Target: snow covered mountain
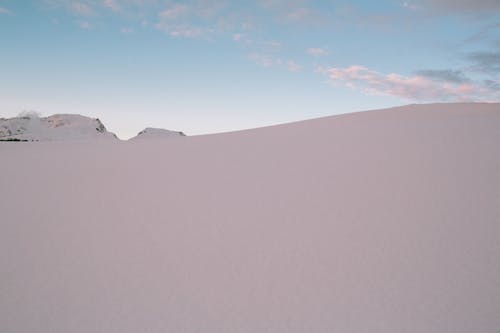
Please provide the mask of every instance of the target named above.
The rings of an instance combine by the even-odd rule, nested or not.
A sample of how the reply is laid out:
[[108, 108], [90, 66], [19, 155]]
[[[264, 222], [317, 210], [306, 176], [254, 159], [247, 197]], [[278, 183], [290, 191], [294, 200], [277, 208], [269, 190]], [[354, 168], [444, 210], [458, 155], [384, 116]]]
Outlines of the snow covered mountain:
[[187, 136], [182, 132], [174, 131], [158, 128], [147, 128], [142, 131], [138, 133], [138, 135], [130, 139], [131, 140], [155, 139], [168, 139], [182, 137]]
[[99, 119], [94, 119], [80, 115], [68, 114], [59, 114], [46, 117], [40, 117], [32, 114], [6, 119], [0, 117], [0, 141], [55, 141], [78, 140], [110, 139], [114, 140], [117, 139], [116, 135], [107, 131], [105, 127]]
[[305, 332], [370, 333], [499, 333], [500, 321], [500, 104], [431, 104], [354, 113], [244, 131], [188, 137], [180, 140], [140, 140], [130, 143], [83, 141], [0, 144], [0, 333], [102, 333], [174, 332], [301, 333]]

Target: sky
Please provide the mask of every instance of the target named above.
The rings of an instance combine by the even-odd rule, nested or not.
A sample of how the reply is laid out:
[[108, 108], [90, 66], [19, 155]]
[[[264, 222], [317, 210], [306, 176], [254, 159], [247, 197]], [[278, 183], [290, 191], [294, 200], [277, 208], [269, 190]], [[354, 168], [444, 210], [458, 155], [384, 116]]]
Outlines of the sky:
[[266, 0], [244, 1], [209, 0], [176, 1], [166, 0], [44, 0], [36, 1], [0, 0], [0, 117], [12, 117], [29, 110], [44, 116], [60, 113], [76, 113], [101, 119], [108, 129], [125, 140], [146, 127], [161, 127], [194, 135], [238, 130], [350, 112], [415, 103], [475, 101], [480, 102], [500, 102], [500, 0], [414, 0], [348, 1]]

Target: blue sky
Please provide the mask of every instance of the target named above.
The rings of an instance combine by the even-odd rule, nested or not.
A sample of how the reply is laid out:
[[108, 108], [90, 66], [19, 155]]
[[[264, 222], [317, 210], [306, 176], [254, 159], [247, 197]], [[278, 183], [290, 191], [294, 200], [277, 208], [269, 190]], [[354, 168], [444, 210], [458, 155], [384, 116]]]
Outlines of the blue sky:
[[123, 138], [131, 137], [148, 125], [183, 131], [190, 135], [235, 130], [348, 112], [413, 103], [464, 101], [500, 101], [500, 2], [496, 0], [333, 1], [281, 0], [234, 1], [216, 0], [171, 1], [167, 0], [44, 0], [34, 1], [0, 0], [0, 117], [11, 117], [23, 111], [35, 111], [45, 115], [57, 113], [77, 113], [100, 118], [108, 128]]

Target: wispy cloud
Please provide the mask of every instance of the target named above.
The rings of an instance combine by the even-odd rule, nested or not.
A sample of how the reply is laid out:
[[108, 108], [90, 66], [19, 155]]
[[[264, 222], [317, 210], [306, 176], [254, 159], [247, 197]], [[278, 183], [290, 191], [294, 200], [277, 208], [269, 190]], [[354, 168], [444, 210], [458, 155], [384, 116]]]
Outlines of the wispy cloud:
[[494, 50], [490, 51], [475, 52], [468, 54], [467, 58], [472, 64], [471, 69], [478, 71], [483, 72], [490, 75], [499, 75], [500, 71], [500, 50]]
[[303, 66], [299, 64], [294, 61], [291, 60], [287, 62], [287, 70], [291, 72], [298, 72], [302, 70], [303, 68]]
[[306, 51], [307, 54], [314, 56], [325, 56], [329, 54], [329, 53], [326, 49], [322, 48], [315, 47], [311, 48], [308, 48]]
[[435, 12], [441, 14], [453, 14], [478, 15], [495, 15], [499, 13], [500, 9], [500, 1], [496, 0], [477, 0], [473, 1], [467, 0], [414, 0], [412, 4], [428, 12]]
[[158, 12], [158, 21], [156, 24], [156, 28], [172, 36], [188, 38], [201, 37], [209, 38], [216, 34], [230, 32], [234, 25], [231, 21], [231, 17], [227, 17], [223, 15], [226, 8], [226, 2], [222, 0], [197, 0], [188, 4], [180, 3], [173, 3], [166, 8]]
[[159, 20], [156, 26], [157, 29], [166, 33], [173, 37], [192, 38], [201, 36], [205, 34], [207, 28], [195, 25], [190, 22], [194, 21], [189, 17], [192, 13], [192, 8], [188, 7], [187, 5], [176, 3], [163, 10], [158, 13]]
[[81, 2], [72, 2], [70, 5], [71, 10], [76, 13], [83, 16], [91, 16], [95, 13], [93, 8], [89, 4]]
[[[354, 65], [346, 68], [328, 68], [322, 70], [330, 79], [334, 83], [346, 85], [351, 88], [360, 90], [367, 94], [374, 95], [382, 95], [395, 97], [415, 101], [463, 101], [500, 100], [500, 95], [499, 91], [493, 89], [489, 86], [475, 82], [451, 82], [454, 80], [437, 80], [428, 76], [419, 75], [407, 76], [393, 73], [389, 74], [384, 74], [367, 68], [363, 66]], [[434, 76], [440, 72], [433, 72]]]
[[232, 39], [233, 41], [242, 45], [246, 47], [246, 48], [250, 48], [251, 47], [256, 45], [254, 44], [257, 44], [254, 39], [246, 34], [240, 33], [236, 33], [232, 35]]
[[295, 23], [317, 24], [326, 21], [323, 13], [312, 7], [311, 1], [299, 0], [261, 0], [259, 2], [261, 6], [276, 13], [279, 20], [283, 22]]
[[249, 59], [253, 61], [258, 65], [264, 67], [266, 67], [279, 66], [283, 64], [283, 61], [279, 58], [271, 54], [255, 53], [253, 53], [249, 55]]
[[439, 70], [428, 69], [424, 70], [420, 70], [416, 72], [416, 75], [426, 77], [435, 80], [445, 82], [457, 83], [457, 84], [470, 82], [470, 78], [469, 80], [462, 71], [458, 70], [449, 70], [451, 69], [443, 70]]
[[483, 28], [476, 32], [471, 35], [464, 40], [464, 43], [476, 43], [491, 40], [495, 41], [495, 40], [500, 43], [499, 35], [498, 34], [500, 31], [500, 22], [496, 22], [496, 23], [486, 25]]
[[233, 34], [233, 40], [239, 42], [244, 40], [245, 39], [245, 35], [240, 33], [235, 33], [237, 34]]
[[310, 8], [306, 7], [297, 7], [295, 8], [290, 8], [288, 12], [286, 13], [285, 17], [288, 21], [295, 22], [311, 22], [315, 21], [319, 14]]
[[497, 81], [493, 80], [484, 80], [484, 85], [489, 88], [498, 91], [500, 91], [500, 80]]
[[194, 38], [197, 37], [205, 35], [210, 32], [210, 30], [199, 27], [187, 25], [184, 26], [180, 25], [182, 26], [177, 26], [169, 31], [169, 34], [174, 37]]
[[412, 11], [416, 11], [420, 9], [419, 5], [418, 7], [414, 2], [408, 1], [406, 1], [401, 4], [404, 8], [405, 8]]
[[256, 63], [259, 66], [269, 68], [273, 67], [282, 69], [286, 70], [290, 72], [298, 72], [302, 71], [303, 67], [302, 65], [292, 60], [284, 60], [280, 57], [273, 54], [259, 53], [253, 53], [249, 55], [249, 59]]
[[78, 26], [82, 29], [86, 30], [90, 30], [92, 27], [91, 23], [87, 21], [80, 21], [79, 23], [78, 21]]
[[189, 7], [185, 5], [181, 4], [174, 4], [174, 5], [165, 10], [161, 11], [158, 15], [160, 18], [170, 20], [175, 20], [187, 14], [189, 9]]
[[12, 12], [6, 8], [2, 7], [0, 7], [0, 14], [8, 15], [12, 15]]
[[125, 35], [131, 34], [134, 33], [134, 29], [130, 27], [122, 27], [121, 29], [120, 27], [120, 32]]
[[116, 11], [120, 10], [120, 6], [117, 0], [104, 0], [103, 3], [104, 6], [114, 11]]
[[107, 13], [111, 10], [115, 15], [125, 15], [130, 18], [134, 13], [138, 15], [157, 7], [159, 4], [159, 0], [38, 0], [45, 4], [48, 8], [59, 9], [64, 9], [78, 16], [82, 16], [88, 18], [98, 18]]

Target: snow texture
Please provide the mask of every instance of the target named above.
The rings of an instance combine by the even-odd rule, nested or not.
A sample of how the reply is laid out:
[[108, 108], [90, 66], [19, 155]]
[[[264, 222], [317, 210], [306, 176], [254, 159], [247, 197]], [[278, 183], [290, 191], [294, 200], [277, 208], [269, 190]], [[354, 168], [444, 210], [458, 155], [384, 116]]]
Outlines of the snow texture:
[[189, 137], [179, 140], [92, 141], [0, 143], [0, 332], [30, 333], [35, 332], [59, 333], [216, 332], [463, 333], [499, 333], [500, 325], [500, 104], [437, 104], [411, 106], [330, 117], [246, 131]]

